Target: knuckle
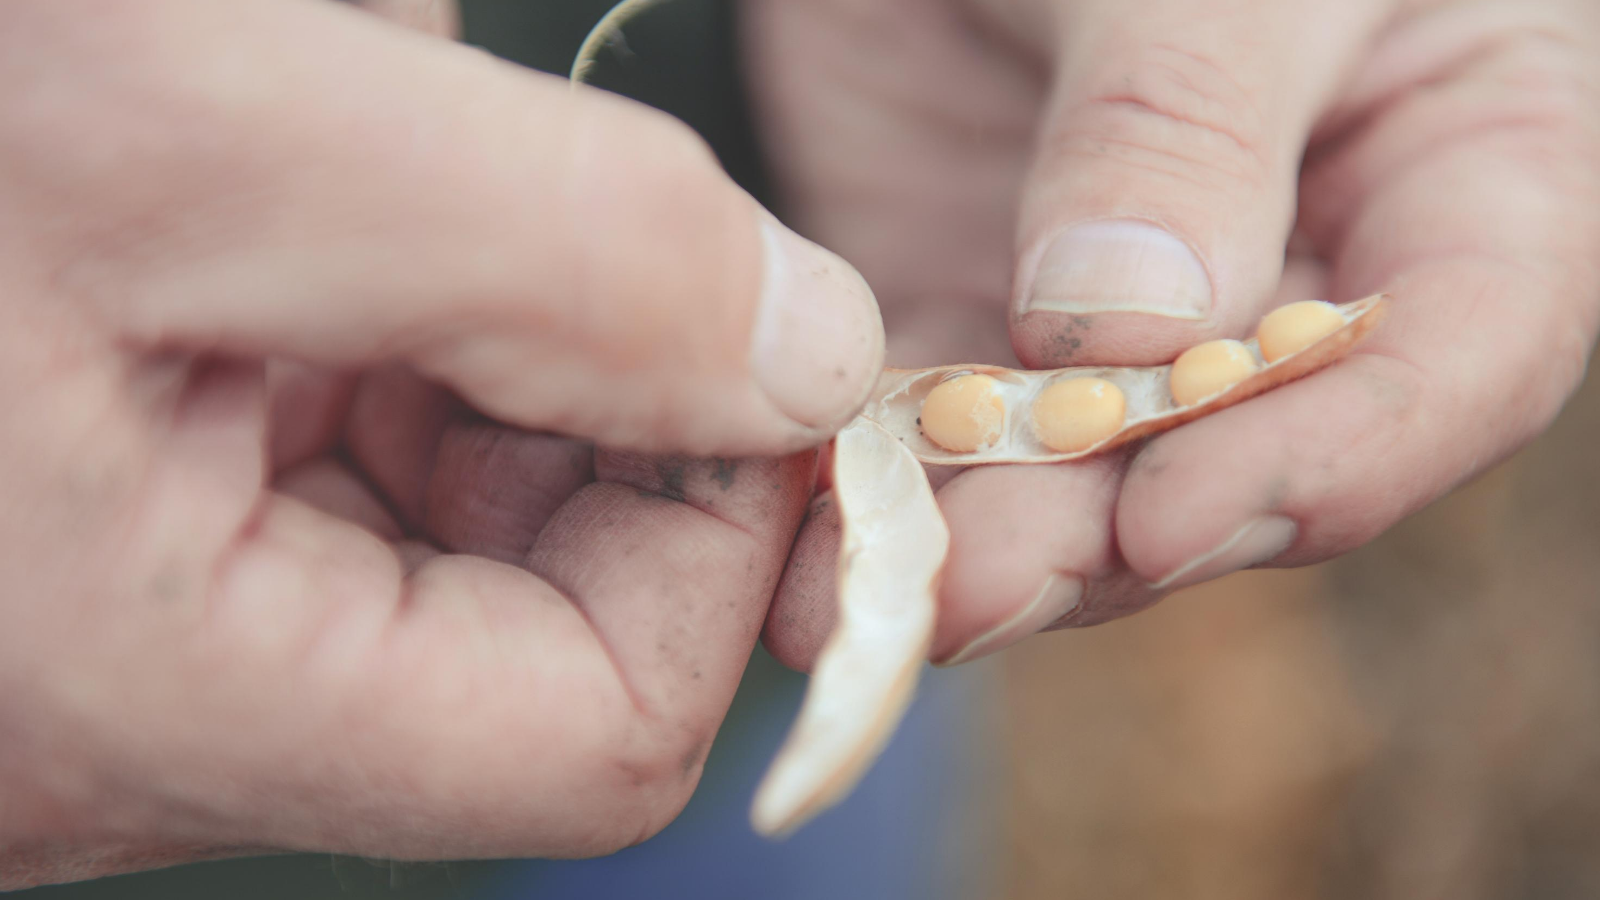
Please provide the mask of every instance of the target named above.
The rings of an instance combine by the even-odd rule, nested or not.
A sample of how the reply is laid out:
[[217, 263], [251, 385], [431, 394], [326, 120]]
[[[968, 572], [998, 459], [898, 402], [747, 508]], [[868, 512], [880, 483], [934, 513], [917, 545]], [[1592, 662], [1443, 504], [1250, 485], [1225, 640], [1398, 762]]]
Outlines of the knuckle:
[[1591, 49], [1574, 43], [1567, 37], [1535, 28], [1524, 27], [1509, 30], [1478, 55], [1464, 75], [1485, 84], [1495, 84], [1510, 91], [1505, 96], [1514, 97], [1517, 105], [1534, 115], [1554, 121], [1581, 121], [1595, 118], [1595, 100], [1600, 91], [1593, 78], [1594, 63]]
[[663, 724], [636, 719], [596, 757], [596, 764], [591, 776], [599, 794], [598, 803], [611, 812], [598, 818], [601, 824], [588, 839], [585, 851], [604, 855], [639, 843], [659, 833], [683, 811], [697, 784], [710, 740], [694, 729], [671, 728]]
[[1167, 44], [1132, 56], [1125, 64], [1108, 71], [1072, 106], [1055, 135], [1046, 136], [1060, 153], [1107, 158], [1202, 185], [1261, 184], [1272, 172], [1267, 121], [1249, 91], [1229, 74], [1223, 65], [1204, 55]]
[[[1469, 48], [1447, 73], [1449, 81], [1440, 102], [1454, 101], [1455, 139], [1493, 142], [1499, 150], [1549, 180], [1563, 180], [1565, 189], [1574, 190], [1593, 181], [1592, 158], [1600, 148], [1600, 71], [1593, 48], [1566, 33], [1531, 21], [1506, 26], [1479, 46]], [[1443, 82], [1446, 75], [1436, 74], [1435, 79]]]

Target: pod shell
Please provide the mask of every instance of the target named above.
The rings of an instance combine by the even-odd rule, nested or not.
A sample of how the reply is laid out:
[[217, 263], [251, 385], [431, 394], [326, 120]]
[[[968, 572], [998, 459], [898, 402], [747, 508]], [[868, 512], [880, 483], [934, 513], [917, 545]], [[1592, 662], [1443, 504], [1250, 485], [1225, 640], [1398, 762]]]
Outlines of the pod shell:
[[937, 588], [948, 550], [949, 533], [923, 468], [902, 443], [873, 422], [858, 417], [837, 435], [833, 452], [834, 492], [843, 528], [837, 574], [839, 621], [814, 665], [802, 708], [786, 740], [757, 789], [750, 816], [755, 830], [767, 836], [784, 836], [846, 795], [874, 762], [905, 713], [925, 662], [934, 633]]
[[[1045, 370], [1021, 370], [985, 365], [955, 365], [913, 370], [885, 369], [872, 398], [861, 413], [904, 443], [920, 462], [931, 465], [971, 465], [1063, 462], [1088, 457], [1200, 418], [1326, 367], [1341, 358], [1378, 325], [1388, 311], [1389, 297], [1379, 294], [1337, 307], [1346, 322], [1341, 328], [1300, 351], [1267, 364], [1255, 339], [1243, 342], [1261, 365], [1258, 371], [1229, 388], [1186, 407], [1173, 401], [1169, 385], [1171, 365], [1140, 367], [1095, 366]], [[1034, 431], [1031, 412], [1034, 399], [1048, 386], [1060, 380], [1088, 376], [1098, 377], [1114, 383], [1126, 396], [1127, 412], [1123, 428], [1090, 448], [1074, 452], [1056, 452], [1045, 446]], [[997, 380], [1008, 411], [999, 442], [972, 452], [950, 451], [927, 439], [919, 425], [922, 401], [939, 382], [963, 374], [985, 374]]]

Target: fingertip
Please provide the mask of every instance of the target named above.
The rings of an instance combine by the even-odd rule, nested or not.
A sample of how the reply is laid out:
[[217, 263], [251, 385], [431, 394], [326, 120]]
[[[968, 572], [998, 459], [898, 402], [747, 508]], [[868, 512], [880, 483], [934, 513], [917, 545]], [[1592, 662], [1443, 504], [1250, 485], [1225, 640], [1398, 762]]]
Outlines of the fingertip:
[[934, 659], [934, 664], [943, 667], [960, 665], [1002, 650], [1070, 616], [1079, 608], [1085, 593], [1085, 579], [1070, 573], [1049, 573], [1034, 597], [1015, 612], [998, 623], [961, 644], [952, 652]]
[[1332, 368], [1160, 436], [1143, 448], [1130, 467], [1116, 511], [1118, 546], [1131, 569], [1154, 590], [1172, 590], [1258, 565], [1306, 565], [1358, 547], [1444, 488], [1457, 468], [1432, 439], [1430, 423], [1418, 419], [1421, 387], [1414, 368], [1392, 357], [1357, 353]]
[[1152, 222], [1135, 219], [1091, 220], [1059, 230], [1044, 240], [1026, 257], [1024, 282], [1018, 298], [1020, 312], [1047, 311], [1084, 315], [1108, 312], [1134, 312], [1188, 321], [1204, 321], [1211, 318], [1214, 292], [1211, 275], [1193, 246], [1174, 232]]
[[1120, 478], [1114, 463], [1102, 460], [1073, 466], [993, 466], [967, 470], [940, 489], [938, 498], [951, 529], [951, 550], [939, 596], [940, 610], [931, 658], [942, 665], [954, 665], [996, 652], [1080, 612], [1091, 580], [1104, 575], [1111, 565], [1110, 516]]
[[873, 292], [859, 272], [842, 258], [793, 232], [764, 210], [759, 213], [764, 271], [755, 319], [751, 357], [754, 378], [771, 403], [805, 429], [824, 435], [836, 430], [856, 414], [866, 401], [884, 364], [885, 344], [883, 324]]
[[583, 164], [571, 213], [576, 233], [567, 250], [587, 271], [557, 317], [573, 334], [569, 352], [590, 345], [578, 367], [598, 370], [591, 384], [604, 401], [573, 409], [569, 426], [604, 442], [646, 451], [769, 456], [806, 449], [824, 442], [855, 415], [866, 401], [884, 364], [884, 331], [873, 292], [848, 261], [788, 229], [727, 176], [707, 142], [685, 123], [664, 114], [611, 98], [585, 116], [581, 146], [594, 146], [596, 156]]
[[1298, 526], [1293, 518], [1279, 514], [1260, 514], [1247, 519], [1217, 544], [1180, 563], [1152, 584], [1151, 589], [1159, 591], [1173, 591], [1272, 561], [1292, 546], [1298, 534]]
[[1102, 365], [1148, 366], [1170, 363], [1186, 349], [1217, 337], [1234, 336], [1208, 322], [1184, 322], [1136, 312], [1108, 312], [1089, 314], [1072, 314], [1055, 311], [1035, 311], [1013, 318], [1010, 328], [1013, 349], [1024, 367], [1047, 369]]
[[[1158, 2], [1138, 16], [1126, 16], [1114, 2], [1073, 3], [1063, 32], [1069, 65], [1058, 66], [1035, 157], [1021, 199], [1012, 335], [1018, 356], [1031, 365], [1155, 364], [1169, 361], [1188, 346], [1216, 337], [1238, 337], [1273, 294], [1295, 212], [1298, 167], [1308, 132], [1305, 111], [1319, 103], [1331, 70], [1283, 53], [1288, 39], [1321, 17], [1275, 10], [1210, 10], [1205, 28], [1194, 29], [1189, 5]], [[1234, 35], [1274, 33], [1286, 41], [1251, 42], [1252, 52], [1242, 52]]]
[[1274, 280], [1281, 269], [1281, 245], [1275, 238], [1263, 236], [1229, 252], [1247, 258], [1252, 276], [1247, 283], [1234, 276], [1219, 281], [1197, 246], [1177, 229], [1137, 219], [1092, 220], [1047, 235], [1020, 259], [1010, 332], [1015, 352], [1026, 366], [1046, 368], [1104, 364], [1153, 365], [1168, 363], [1190, 346], [1220, 337], [1237, 337], [1250, 327], [1254, 318], [1271, 299], [1271, 292], [1251, 286]]
[[[1134, 576], [1154, 590], [1172, 590], [1203, 579], [1191, 577], [1205, 567], [1212, 578], [1225, 573], [1205, 563], [1226, 552], [1254, 520], [1277, 510], [1289, 489], [1284, 461], [1274, 448], [1251, 442], [1251, 435], [1234, 428], [1232, 409], [1160, 436], [1142, 448], [1131, 463], [1115, 510], [1118, 548]], [[1233, 452], [1222, 456], [1223, 447], [1234, 447]]]

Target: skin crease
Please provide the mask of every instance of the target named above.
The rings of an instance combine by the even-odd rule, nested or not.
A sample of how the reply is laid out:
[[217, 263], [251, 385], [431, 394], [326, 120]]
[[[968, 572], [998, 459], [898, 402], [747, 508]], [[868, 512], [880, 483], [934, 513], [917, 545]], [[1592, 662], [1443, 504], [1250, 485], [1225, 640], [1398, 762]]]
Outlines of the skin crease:
[[[634, 844], [665, 826], [686, 802], [751, 652], [815, 480], [818, 426], [783, 417], [752, 381], [751, 335], [764, 258], [760, 212], [686, 128], [640, 106], [511, 67], [438, 38], [454, 20], [433, 2], [373, 4], [422, 34], [325, 0], [68, 0], [0, 9], [0, 308], [0, 577], [0, 890], [247, 852], [310, 850], [399, 859], [596, 855]], [[869, 378], [880, 364], [870, 328], [858, 337]]]
[[[1341, 302], [1385, 290], [1397, 298], [1390, 320], [1340, 365], [1111, 457], [1066, 466], [988, 467], [945, 473], [938, 497], [953, 534], [932, 658], [943, 660], [1024, 610], [1052, 574], [1083, 576], [1088, 590], [1057, 627], [1097, 624], [1147, 607], [1170, 590], [1151, 586], [1226, 544], [1260, 516], [1287, 517], [1290, 539], [1193, 572], [1211, 578], [1239, 565], [1301, 566], [1344, 553], [1512, 452], [1545, 429], [1582, 376], [1600, 311], [1600, 6], [1584, 2], [1507, 0], [1355, 3], [1158, 0], [1136, 8], [1111, 0], [754, 0], [742, 9], [754, 104], [795, 227], [852, 260], [874, 286], [885, 314], [890, 365], [910, 367], [965, 362], [1038, 366], [1162, 363], [1204, 339], [1248, 337], [1265, 310], [1306, 297]], [[1159, 223], [1197, 251], [1212, 283], [1215, 310], [1202, 322], [1128, 313], [1016, 313], [1042, 241], [1064, 224], [1110, 217]], [[807, 669], [832, 626], [837, 521], [818, 514], [804, 528], [764, 633], [765, 645], [790, 666]]]
[[[662, 451], [764, 455], [796, 450], [817, 436], [746, 425], [694, 389], [746, 384], [742, 370], [759, 255], [748, 198], [733, 193], [685, 130], [632, 105], [508, 71], [470, 53], [314, 0], [56, 1], [1, 12], [1, 253], [8, 327], [0, 333], [0, 417], [5, 486], [0, 623], [0, 870], [9, 888], [256, 849], [312, 849], [397, 858], [598, 854], [649, 836], [681, 808], [737, 681], [807, 503], [815, 459], [689, 461]], [[800, 227], [859, 264], [883, 300], [893, 363], [1149, 361], [1206, 338], [1244, 335], [1279, 282], [1283, 246], [1295, 247], [1280, 297], [1346, 299], [1386, 287], [1406, 302], [1376, 340], [1338, 368], [1163, 437], [1141, 450], [1077, 465], [942, 473], [941, 500], [954, 533], [935, 656], [945, 656], [1028, 601], [1051, 571], [1092, 578], [1078, 625], [1153, 603], [1159, 580], [1264, 511], [1293, 516], [1299, 537], [1274, 563], [1302, 564], [1348, 549], [1516, 447], [1547, 424], [1579, 375], [1595, 329], [1595, 15], [1585, 3], [1147, 3], [1130, 19], [1106, 2], [757, 0], [745, 8], [759, 111]], [[1201, 251], [1220, 298], [1216, 321], [1178, 324], [1114, 315], [1008, 321], [1008, 299], [1036, 241], [1069, 218], [1123, 210], [1181, 229]], [[825, 561], [810, 582], [793, 569], [768, 622], [768, 646], [802, 667], [829, 625], [833, 567], [824, 513], [795, 546]], [[561, 238], [594, 233], [663, 267], [624, 265]], [[634, 448], [587, 454], [587, 445], [493, 424], [494, 417]], [[386, 1], [382, 11], [435, 33], [451, 19]], [[643, 294], [663, 301], [606, 318], [593, 298]], [[665, 377], [705, 358], [724, 366], [690, 385]], [[1147, 53], [1189, 33], [1231, 50], [1206, 47]], [[1077, 86], [1059, 95], [1074, 115], [1050, 115], [1050, 77]], [[532, 106], [538, 120], [507, 134], [494, 124]], [[504, 306], [533, 284], [556, 303]], [[273, 71], [275, 95], [241, 73]], [[1264, 82], [1283, 86], [1274, 103], [1250, 93]]]

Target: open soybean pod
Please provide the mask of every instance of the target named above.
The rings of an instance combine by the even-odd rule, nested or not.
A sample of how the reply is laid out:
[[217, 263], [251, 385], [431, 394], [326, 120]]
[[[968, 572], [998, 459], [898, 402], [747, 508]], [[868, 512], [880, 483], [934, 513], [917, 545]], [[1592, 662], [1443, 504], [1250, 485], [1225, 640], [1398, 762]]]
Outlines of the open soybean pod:
[[[872, 764], [898, 725], [912, 697], [934, 633], [937, 583], [944, 565], [950, 536], [921, 464], [900, 440], [872, 421], [858, 416], [835, 437], [832, 461], [835, 498], [843, 528], [838, 569], [839, 623], [818, 657], [797, 721], [757, 790], [750, 817], [757, 831], [770, 836], [786, 834], [846, 796]], [[577, 54], [570, 76], [574, 89], [587, 77], [600, 50], [617, 37], [626, 20], [661, 0], [622, 0], [595, 25]]]
[[1387, 297], [1377, 295], [1340, 306], [1316, 302], [1293, 304], [1264, 318], [1258, 337], [1246, 342], [1218, 341], [1196, 347], [1170, 365], [1143, 367], [1092, 366], [1050, 370], [1019, 370], [977, 365], [958, 365], [915, 370], [886, 370], [861, 416], [878, 423], [904, 443], [919, 460], [929, 465], [969, 465], [1061, 462], [1084, 458], [1202, 417], [1327, 366], [1339, 358], [1379, 323], [1387, 308]]
[[836, 437], [833, 458], [834, 493], [843, 527], [838, 573], [839, 623], [818, 658], [798, 719], [760, 786], [751, 812], [756, 830], [772, 836], [787, 833], [847, 794], [875, 759], [901, 719], [912, 695], [934, 633], [937, 588], [950, 536], [922, 466], [900, 441], [876, 424], [858, 417]]
[[1389, 301], [1380, 295], [1338, 307], [1318, 302], [1294, 303], [1267, 316], [1251, 342], [1217, 341], [1190, 350], [1171, 365], [1150, 367], [1085, 367], [1047, 371], [1024, 371], [985, 366], [951, 366], [911, 371], [886, 370], [864, 412], [835, 439], [832, 480], [843, 530], [838, 583], [839, 625], [819, 656], [799, 719], [757, 792], [751, 821], [769, 836], [789, 832], [846, 794], [871, 765], [906, 708], [934, 628], [937, 580], [948, 549], [948, 533], [921, 464], [1055, 463], [1084, 458], [1222, 409], [1336, 362], [1380, 322]]
[[[1289, 305], [1266, 316], [1252, 341], [1215, 341], [1192, 348], [1170, 365], [1150, 367], [1083, 367], [1040, 372], [971, 365], [886, 371], [861, 415], [834, 438], [833, 485], [843, 530], [838, 571], [839, 623], [817, 659], [798, 720], [757, 791], [751, 818], [757, 830], [772, 836], [789, 832], [848, 794], [876, 758], [905, 713], [933, 636], [938, 582], [948, 549], [949, 534], [922, 465], [1057, 463], [1081, 459], [1209, 414], [1334, 363], [1376, 326], [1388, 307], [1386, 297], [1375, 296], [1338, 307], [1313, 301]], [[661, 0], [622, 0], [590, 33], [573, 64], [574, 87], [584, 79], [600, 50], [616, 37], [627, 19]]]

